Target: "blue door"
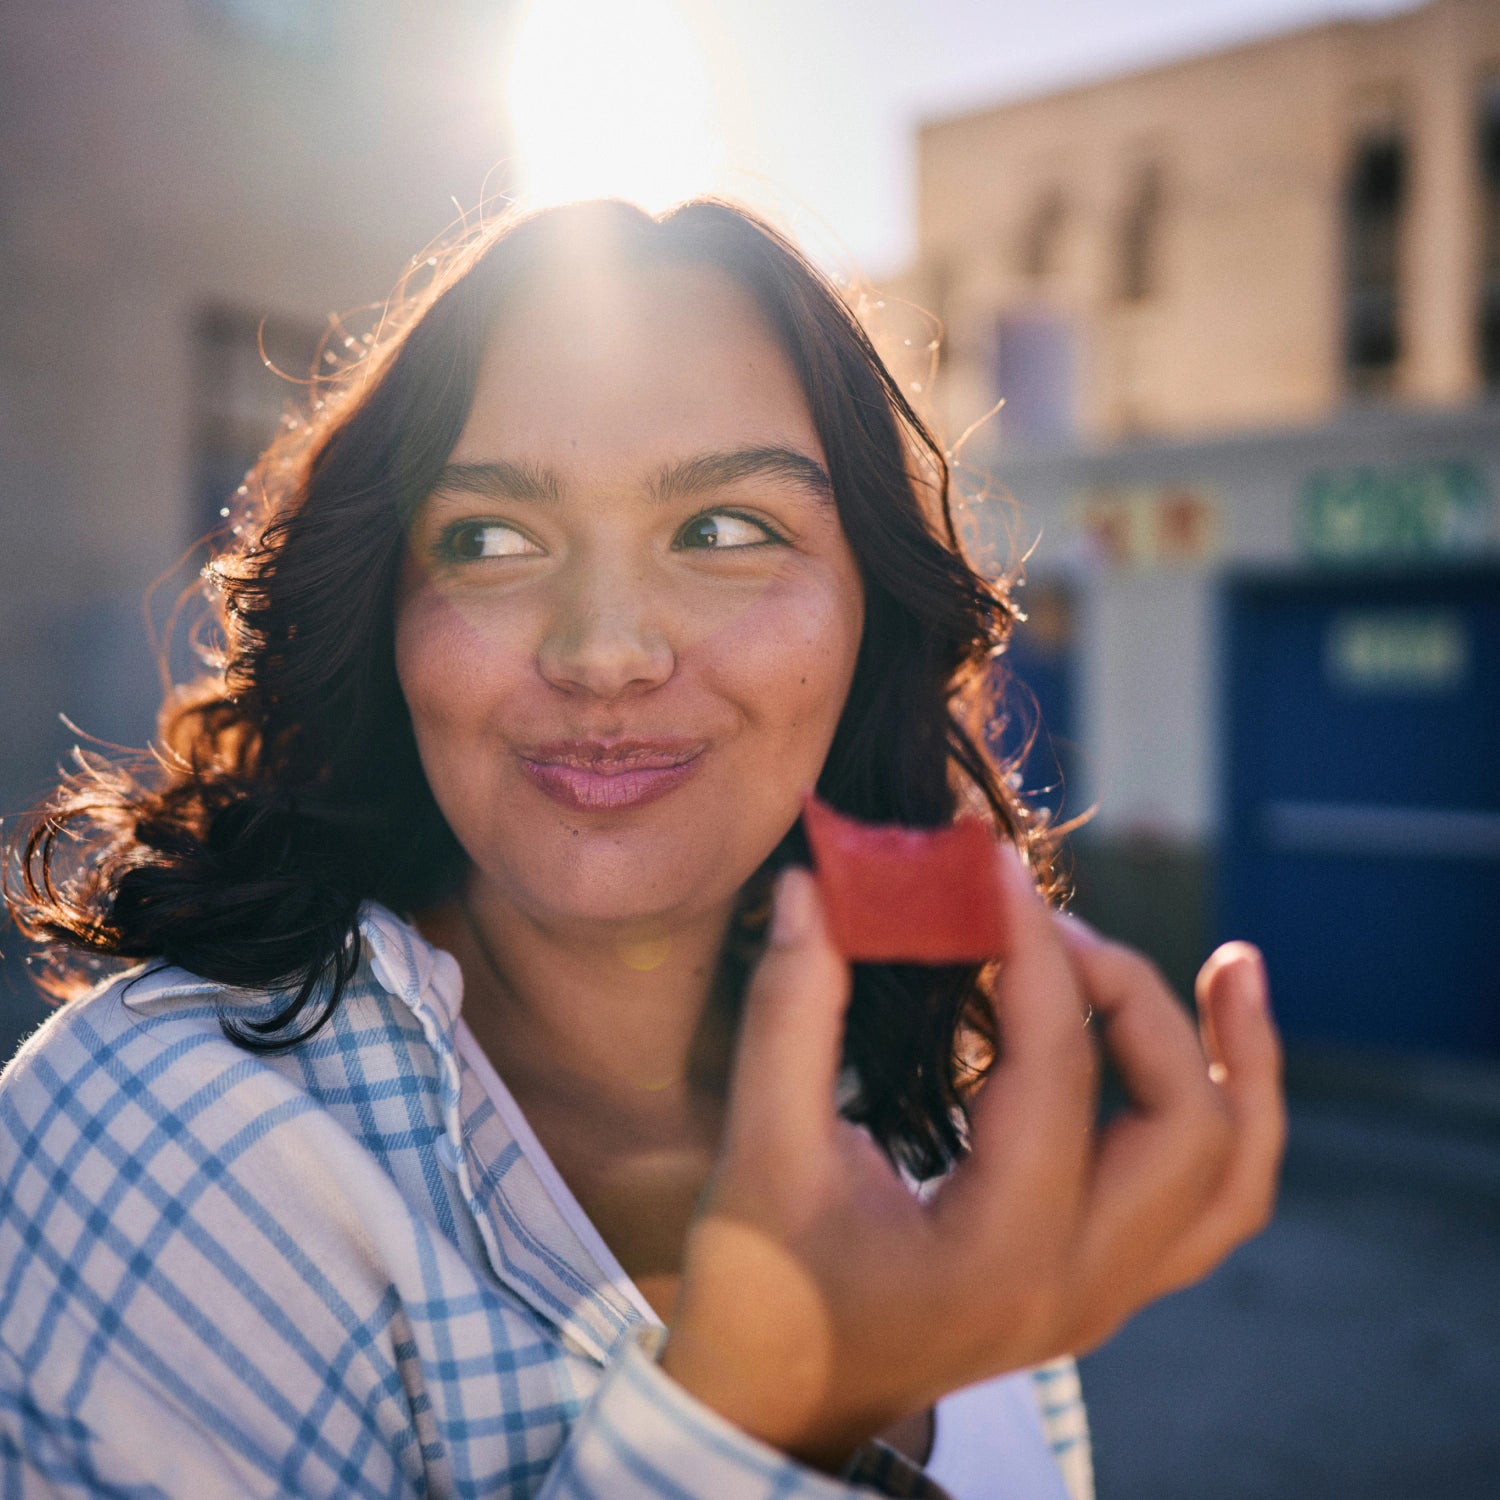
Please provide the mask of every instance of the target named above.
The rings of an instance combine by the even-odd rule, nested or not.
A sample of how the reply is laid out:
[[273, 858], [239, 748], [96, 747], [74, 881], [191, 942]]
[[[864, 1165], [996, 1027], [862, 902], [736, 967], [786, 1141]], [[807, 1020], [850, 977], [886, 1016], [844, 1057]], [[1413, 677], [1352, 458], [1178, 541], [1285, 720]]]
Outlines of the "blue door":
[[1278, 1017], [1290, 1037], [1359, 1044], [1500, 1054], [1500, 570], [1398, 577], [1237, 581], [1228, 590], [1226, 829], [1219, 918], [1223, 936], [1248, 936], [1266, 952]]

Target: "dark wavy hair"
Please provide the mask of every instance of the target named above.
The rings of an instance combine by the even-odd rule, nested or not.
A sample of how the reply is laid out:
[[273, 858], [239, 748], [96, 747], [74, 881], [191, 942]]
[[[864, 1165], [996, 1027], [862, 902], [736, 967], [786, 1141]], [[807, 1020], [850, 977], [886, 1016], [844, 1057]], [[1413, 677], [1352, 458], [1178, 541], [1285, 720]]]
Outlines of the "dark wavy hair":
[[[1013, 774], [987, 747], [996, 680], [992, 664], [1017, 618], [1005, 584], [984, 578], [966, 559], [952, 512], [949, 464], [841, 294], [776, 230], [734, 204], [698, 198], [657, 217], [615, 200], [509, 216], [465, 234], [402, 286], [361, 356], [320, 385], [251, 472], [239, 536], [206, 568], [207, 604], [219, 647], [208, 676], [167, 693], [152, 754], [132, 763], [86, 756], [38, 812], [5, 895], [27, 936], [55, 946], [49, 988], [63, 999], [85, 989], [99, 958], [169, 962], [229, 986], [271, 993], [276, 1013], [263, 1023], [224, 1022], [236, 1042], [255, 1051], [285, 1048], [315, 1033], [331, 1016], [359, 959], [358, 910], [366, 899], [412, 914], [458, 890], [465, 858], [428, 789], [393, 663], [393, 604], [406, 524], [433, 484], [467, 419], [483, 350], [536, 276], [566, 276], [592, 256], [618, 267], [709, 265], [727, 273], [752, 294], [796, 369], [825, 453], [840, 516], [864, 583], [865, 623], [852, 684], [818, 787], [829, 804], [863, 820], [936, 827], [976, 810], [1026, 851], [1041, 887], [1053, 891], [1056, 831], [1026, 809]], [[995, 1049], [980, 968], [858, 965], [845, 1052], [853, 1083], [846, 1112], [919, 1177], [943, 1170], [963, 1149], [964, 1100]], [[723, 964], [735, 993], [754, 959], [770, 875], [807, 852], [796, 827], [745, 890]]]

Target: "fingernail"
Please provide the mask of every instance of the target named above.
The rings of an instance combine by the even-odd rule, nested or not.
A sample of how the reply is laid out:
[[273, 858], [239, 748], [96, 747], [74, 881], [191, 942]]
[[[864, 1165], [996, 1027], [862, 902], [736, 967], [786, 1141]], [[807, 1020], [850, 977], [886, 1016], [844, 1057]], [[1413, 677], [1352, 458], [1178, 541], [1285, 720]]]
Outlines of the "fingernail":
[[1230, 964], [1229, 980], [1232, 988], [1238, 998], [1238, 1003], [1247, 1008], [1265, 1009], [1267, 1004], [1267, 986], [1263, 959], [1258, 949], [1249, 943], [1243, 943]]
[[774, 893], [772, 917], [768, 932], [768, 941], [773, 946], [789, 946], [803, 941], [811, 929], [811, 877], [804, 871], [790, 868], [779, 877]]

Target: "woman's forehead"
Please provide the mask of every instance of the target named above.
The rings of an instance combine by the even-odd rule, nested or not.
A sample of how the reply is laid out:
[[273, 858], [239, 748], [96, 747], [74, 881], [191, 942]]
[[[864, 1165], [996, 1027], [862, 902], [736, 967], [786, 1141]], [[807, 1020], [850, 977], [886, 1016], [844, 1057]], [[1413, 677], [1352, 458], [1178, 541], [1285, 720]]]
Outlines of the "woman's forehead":
[[530, 359], [547, 352], [559, 360], [603, 363], [639, 357], [664, 344], [756, 347], [768, 345], [780, 350], [778, 341], [750, 291], [726, 270], [715, 266], [686, 263], [647, 265], [602, 263], [575, 274], [533, 273], [505, 299], [486, 353], [486, 370], [518, 346], [526, 346]]
[[452, 457], [457, 461], [503, 457], [585, 462], [600, 449], [651, 455], [654, 449], [704, 451], [777, 443], [821, 458], [821, 445], [796, 371], [752, 294], [726, 272], [710, 266], [667, 265], [596, 270], [576, 281], [550, 277], [518, 290], [498, 320], [481, 365], [470, 414]]

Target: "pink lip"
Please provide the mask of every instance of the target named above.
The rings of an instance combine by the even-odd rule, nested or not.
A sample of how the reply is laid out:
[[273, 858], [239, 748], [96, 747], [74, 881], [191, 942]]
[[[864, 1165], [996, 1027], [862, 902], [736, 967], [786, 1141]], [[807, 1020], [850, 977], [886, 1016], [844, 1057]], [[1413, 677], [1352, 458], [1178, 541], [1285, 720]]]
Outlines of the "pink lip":
[[576, 811], [610, 810], [643, 805], [669, 793], [693, 775], [705, 747], [701, 742], [677, 740], [588, 741], [574, 740], [535, 746], [520, 754], [520, 762], [537, 787], [552, 799]]

